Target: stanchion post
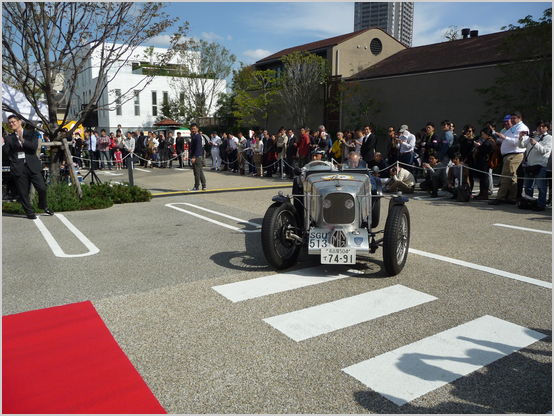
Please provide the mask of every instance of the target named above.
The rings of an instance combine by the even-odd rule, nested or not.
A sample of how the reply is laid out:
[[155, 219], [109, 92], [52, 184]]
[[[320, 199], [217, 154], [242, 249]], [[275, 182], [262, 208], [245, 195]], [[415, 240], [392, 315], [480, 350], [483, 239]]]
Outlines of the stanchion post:
[[129, 156], [129, 161], [127, 164], [128, 173], [129, 177], [129, 182], [130, 186], [134, 186], [133, 170], [134, 166], [134, 160], [132, 155], [135, 155], [130, 153], [131, 156]]

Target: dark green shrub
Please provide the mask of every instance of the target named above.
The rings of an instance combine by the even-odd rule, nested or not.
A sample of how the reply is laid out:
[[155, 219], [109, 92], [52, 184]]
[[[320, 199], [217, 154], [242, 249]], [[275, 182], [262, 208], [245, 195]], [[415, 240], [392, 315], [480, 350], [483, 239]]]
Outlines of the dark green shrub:
[[[114, 204], [137, 202], [146, 202], [152, 200], [152, 195], [148, 190], [135, 186], [131, 186], [127, 183], [119, 184], [113, 184], [112, 183], [90, 184], [81, 183], [81, 187], [83, 194], [83, 198], [79, 199], [77, 195], [76, 188], [65, 183], [47, 185], [47, 198], [49, 208], [56, 212], [110, 208]], [[2, 211], [14, 214], [24, 214], [22, 207], [19, 203], [2, 202]], [[36, 212], [42, 211], [38, 208], [38, 194], [34, 193], [33, 206]]]

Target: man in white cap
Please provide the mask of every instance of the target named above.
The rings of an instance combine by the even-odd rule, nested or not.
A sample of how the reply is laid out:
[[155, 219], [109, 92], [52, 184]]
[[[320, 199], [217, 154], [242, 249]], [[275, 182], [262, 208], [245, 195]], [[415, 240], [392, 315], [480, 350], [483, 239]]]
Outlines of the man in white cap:
[[416, 142], [415, 136], [408, 131], [408, 125], [402, 125], [399, 131], [400, 135], [397, 141], [396, 148], [397, 146], [398, 160], [399, 162], [404, 164], [402, 167], [411, 173], [413, 169], [412, 167]]

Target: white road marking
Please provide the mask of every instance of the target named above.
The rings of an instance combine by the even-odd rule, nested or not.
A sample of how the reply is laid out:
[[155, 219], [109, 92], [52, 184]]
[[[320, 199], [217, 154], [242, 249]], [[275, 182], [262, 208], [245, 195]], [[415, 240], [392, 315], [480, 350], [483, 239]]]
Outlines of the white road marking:
[[447, 199], [451, 199], [451, 196], [439, 196], [435, 198], [431, 198], [430, 196], [417, 196], [419, 197], [414, 197], [411, 199], [418, 200], [438, 200]]
[[291, 290], [344, 278], [351, 276], [341, 274], [323, 275], [326, 273], [320, 268], [303, 269], [299, 272], [290, 272], [262, 277], [213, 287], [211, 288], [233, 302], [237, 302]]
[[480, 265], [451, 258], [418, 250], [410, 248], [409, 251], [411, 253], [447, 262], [489, 273], [532, 284], [550, 289], [552, 289], [552, 283], [504, 271], [485, 266]]
[[59, 218], [61, 222], [65, 224], [68, 229], [89, 249], [88, 253], [80, 254], [65, 254], [50, 232], [41, 221], [39, 216], [34, 221], [52, 250], [54, 254], [58, 257], [70, 258], [75, 257], [83, 257], [93, 255], [101, 251], [85, 236], [68, 220], [61, 214], [53, 214]]
[[264, 321], [294, 340], [298, 342], [384, 316], [428, 302], [436, 300], [436, 297], [400, 285], [396, 285], [382, 289], [293, 312], [265, 319]]
[[541, 233], [553, 235], [551, 231], [548, 231], [533, 229], [521, 227], [508, 225], [504, 224], [493, 224], [494, 226], [498, 226], [503, 227], [516, 229], [526, 231]]
[[[172, 203], [164, 205], [166, 206], [180, 211], [204, 220], [218, 225], [227, 228], [244, 233], [261, 232], [261, 225], [257, 223], [254, 223], [234, 217], [215, 211], [211, 210], [198, 206], [188, 203]], [[212, 214], [216, 215], [236, 221], [239, 223], [251, 225], [256, 227], [256, 230], [247, 230], [236, 227], [217, 221], [196, 213], [182, 209], [173, 205], [185, 205], [193, 207], [197, 209], [212, 213]]]
[[397, 349], [343, 369], [347, 373], [378, 393], [400, 406], [512, 353], [517, 351], [545, 337], [545, 335], [530, 329], [490, 316], [485, 316]]
[[138, 170], [139, 171], [151, 173], [153, 171], [141, 168], [134, 168], [134, 170]]

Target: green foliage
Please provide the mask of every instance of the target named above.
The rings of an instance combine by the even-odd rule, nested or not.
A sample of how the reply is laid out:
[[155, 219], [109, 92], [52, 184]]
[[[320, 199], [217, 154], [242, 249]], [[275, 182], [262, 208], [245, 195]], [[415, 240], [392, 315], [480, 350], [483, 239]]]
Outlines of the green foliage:
[[373, 98], [369, 89], [363, 87], [359, 80], [348, 82], [342, 81], [338, 88], [338, 92], [341, 96], [342, 100], [342, 109], [344, 118], [346, 123], [344, 128], [352, 129], [369, 124], [376, 114], [380, 112], [383, 103], [378, 102]]
[[319, 55], [303, 52], [295, 52], [281, 58], [284, 68], [278, 89], [278, 93], [281, 99], [281, 107], [282, 113], [291, 124], [294, 129], [307, 125], [310, 121], [309, 116], [309, 111], [317, 102], [321, 84], [325, 83], [327, 77], [330, 71], [330, 65], [328, 61]]
[[[135, 186], [131, 186], [127, 183], [119, 184], [113, 184], [109, 183], [94, 184], [92, 185], [82, 183], [81, 188], [83, 192], [83, 198], [79, 199], [73, 186], [68, 185], [67, 183], [53, 184], [48, 185], [47, 190], [47, 199], [49, 208], [56, 212], [101, 209], [108, 208], [116, 204], [135, 202], [146, 202], [151, 200], [152, 196], [148, 190]], [[25, 214], [20, 203], [6, 202], [2, 202], [2, 211], [14, 214]], [[33, 207], [36, 212], [42, 212], [38, 207], [38, 195], [36, 192], [32, 203]]]
[[275, 100], [275, 96], [277, 93], [276, 82], [276, 71], [268, 69], [263, 71], [255, 71], [251, 72], [250, 82], [246, 89], [237, 91], [235, 99], [236, 107], [233, 113], [236, 118], [242, 121], [256, 119], [260, 119], [264, 120], [264, 127], [267, 128], [270, 113]]
[[489, 110], [478, 121], [483, 123], [502, 114], [509, 114], [515, 110], [520, 110], [528, 121], [540, 119], [550, 120], [552, 116], [552, 8], [544, 10], [543, 17], [536, 21], [530, 16], [518, 20], [519, 26], [511, 25], [501, 28], [510, 32], [501, 46], [500, 51], [511, 54], [511, 62], [497, 65], [501, 74], [496, 80], [494, 85], [487, 88], [477, 89], [478, 93], [485, 96], [485, 104]]

